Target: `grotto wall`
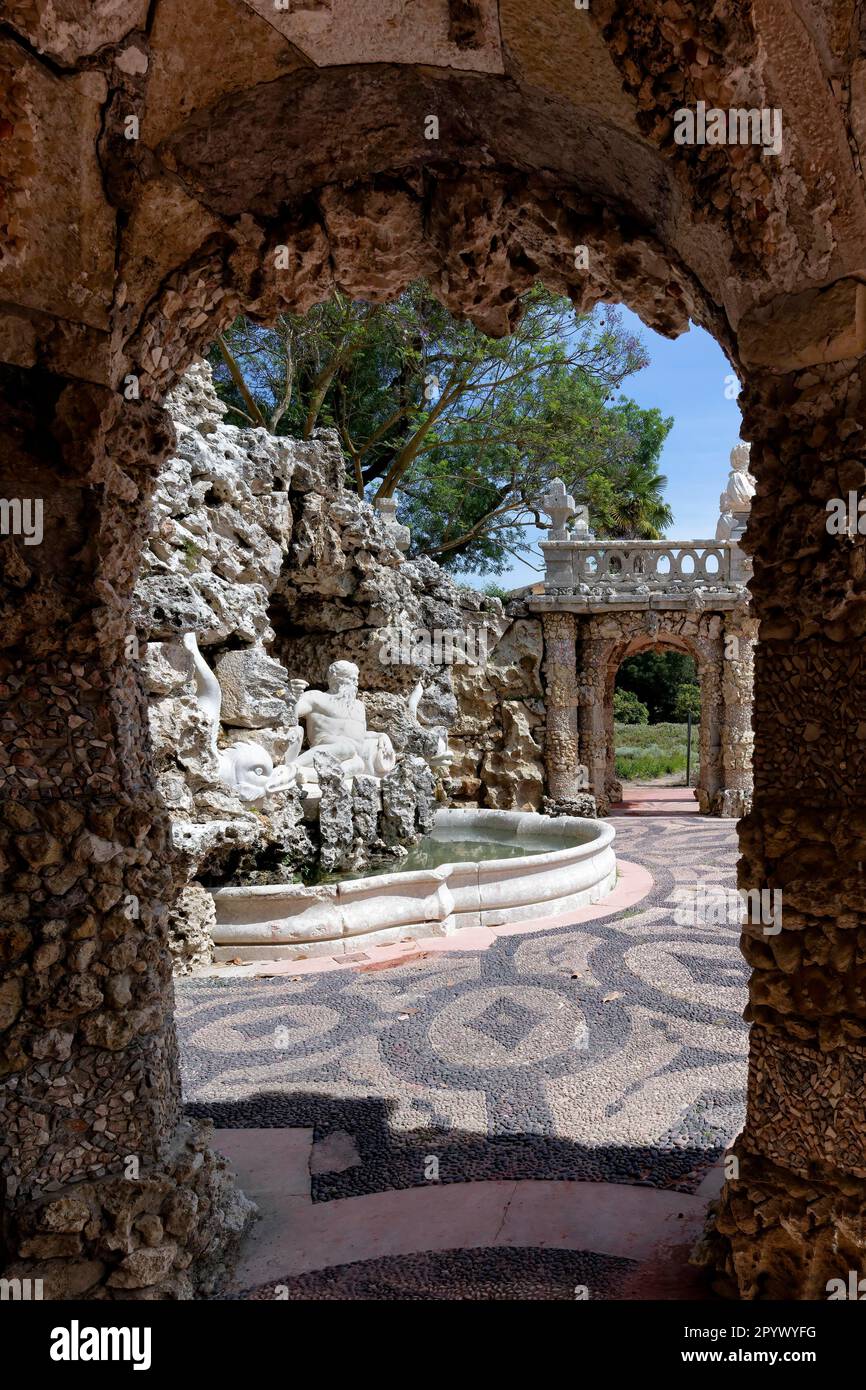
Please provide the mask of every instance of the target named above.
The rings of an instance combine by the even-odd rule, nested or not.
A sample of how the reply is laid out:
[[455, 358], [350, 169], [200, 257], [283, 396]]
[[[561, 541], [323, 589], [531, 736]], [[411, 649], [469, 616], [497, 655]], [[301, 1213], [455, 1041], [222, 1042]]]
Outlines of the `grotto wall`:
[[716, 1269], [718, 1290], [742, 1298], [827, 1298], [828, 1278], [863, 1268], [866, 1241], [866, 961], [863, 871], [866, 843], [863, 793], [866, 597], [862, 535], [828, 528], [828, 501], [866, 487], [866, 446], [863, 420], [866, 365], [862, 359], [831, 362], [764, 379], [744, 392], [744, 432], [761, 441], [757, 492], [744, 545], [753, 557], [752, 602], [762, 619], [755, 659], [755, 791], [752, 811], [740, 824], [739, 886], [766, 885], [784, 895], [783, 931], [767, 936], [754, 921], [745, 924], [740, 946], [752, 970], [746, 1019], [751, 1023], [747, 1126], [733, 1145], [737, 1176], [726, 1183], [705, 1255]]
[[[336, 5], [328, 43], [315, 38], [321, 16], [293, 8], [269, 24], [259, 3], [118, 0], [106, 6], [12, 0], [0, 44], [3, 175], [0, 442], [8, 495], [46, 498], [46, 545], [4, 548], [2, 711], [8, 732], [1, 852], [9, 859], [2, 1051], [6, 1097], [5, 1165], [9, 1256], [75, 1293], [104, 1283], [127, 1257], [139, 1266], [120, 1277], [160, 1292], [159, 1267], [192, 1249], [167, 1208], [190, 1183], [174, 1161], [179, 1099], [163, 916], [173, 888], [167, 817], [150, 779], [138, 666], [125, 655], [129, 594], [143, 540], [144, 503], [168, 443], [161, 401], [180, 373], [241, 308], [265, 321], [284, 307], [300, 312], [332, 290], [384, 299], [425, 275], [451, 310], [498, 334], [509, 328], [520, 292], [540, 277], [582, 306], [623, 298], [653, 327], [674, 336], [692, 319], [714, 332], [742, 383], [759, 497], [746, 540], [757, 565], [751, 593], [761, 636], [755, 670], [755, 802], [742, 832], [741, 884], [785, 889], [785, 927], [777, 938], [743, 943], [754, 971], [749, 1118], [721, 1204], [714, 1263], [740, 1297], [820, 1297], [826, 1277], [862, 1267], [866, 1238], [863, 859], [864, 539], [828, 540], [824, 501], [864, 485], [863, 407], [866, 99], [857, 8], [851, 4], [596, 0], [585, 12], [552, 1], [502, 3], [456, 58], [450, 25], [467, 12], [459, 0], [419, 0], [416, 13], [379, 26], [368, 0]], [[674, 144], [671, 110], [696, 103], [786, 108], [783, 152], [770, 160], [757, 148]], [[573, 663], [554, 645], [548, 660], [562, 700], [549, 701], [547, 752], [575, 752]], [[138, 1212], [119, 1207], [110, 1189], [131, 1149], [142, 1159], [136, 1202], [165, 1204], [149, 1231], [159, 1256], [139, 1257]], [[194, 1235], [228, 1229], [202, 1180], [192, 1221]], [[62, 1194], [97, 1181], [84, 1212]], [[425, 139], [425, 114], [443, 112], [439, 141]], [[117, 910], [125, 891], [141, 904], [135, 920]], [[550, 644], [574, 643], [561, 614]], [[591, 270], [575, 270], [574, 246], [588, 247]], [[128, 375], [138, 378], [140, 400], [121, 395]], [[92, 947], [94, 987], [80, 967]]]
[[503, 614], [489, 616], [485, 665], [463, 663], [452, 667], [452, 681], [458, 706], [448, 742], [453, 755], [449, 770], [451, 795], [457, 803], [509, 810], [540, 810], [545, 791], [545, 702], [542, 675], [543, 637], [541, 620], [529, 613], [520, 597], [508, 603]]
[[139, 664], [130, 654], [130, 597], [156, 471], [172, 444], [172, 423], [163, 410], [137, 401], [124, 410], [118, 398], [102, 388], [74, 389], [48, 375], [0, 370], [0, 480], [7, 495], [22, 484], [45, 503], [50, 543], [24, 548], [8, 542], [0, 551], [4, 588], [0, 675], [3, 726], [0, 811], [0, 961], [4, 977], [0, 986], [0, 1252], [4, 1278], [41, 1279], [45, 1298], [188, 1298], [218, 1286], [254, 1210], [235, 1185], [229, 1165], [211, 1146], [211, 1124], [183, 1116], [166, 925], [177, 865], [168, 822], [149, 764]]
[[[475, 700], [488, 725], [518, 726], [517, 701], [502, 698], [516, 680], [538, 699], [537, 660], [529, 624], [505, 620], [500, 602], [460, 587], [430, 560], [405, 558], [400, 530], [344, 486], [345, 464], [334, 434], [322, 430], [308, 443], [227, 425], [206, 363], [200, 361], [184, 378], [169, 401], [178, 441], [160, 476], [151, 508], [151, 528], [135, 593], [135, 618], [142, 651], [157, 788], [170, 817], [181, 891], [170, 917], [170, 943], [177, 971], [187, 971], [210, 960], [213, 905], [207, 886], [229, 882], [275, 882], [363, 865], [376, 856], [398, 856], [430, 825], [434, 804], [464, 790], [461, 780], [451, 781], [442, 748], [452, 727], [462, 727], [455, 674], [470, 671]], [[219, 764], [226, 751], [260, 745], [276, 767], [297, 754], [300, 734], [292, 708], [302, 686], [323, 687], [333, 660], [354, 661], [369, 728], [389, 735], [400, 762], [380, 783], [371, 777], [355, 777], [349, 804], [336, 766], [327, 770], [317, 816], [310, 816], [299, 786], [284, 786], [252, 805], [221, 781]], [[211, 724], [198, 703], [190, 633], [221, 687], [219, 750], [211, 747]], [[486, 633], [503, 634], [487, 686], [484, 666], [459, 665], [463, 649], [442, 643], [441, 634]], [[485, 769], [496, 805], [524, 805], [517, 776], [508, 776], [509, 752], [487, 753]], [[490, 748], [502, 735], [488, 726]]]

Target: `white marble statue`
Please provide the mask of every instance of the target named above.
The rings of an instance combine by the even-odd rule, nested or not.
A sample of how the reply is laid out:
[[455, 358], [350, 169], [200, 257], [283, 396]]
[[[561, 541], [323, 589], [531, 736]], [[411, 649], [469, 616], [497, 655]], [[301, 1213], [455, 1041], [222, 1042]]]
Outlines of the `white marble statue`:
[[[210, 721], [210, 742], [212, 750], [218, 760], [220, 780], [243, 801], [254, 802], [262, 800], [265, 796], [293, 785], [295, 778], [295, 769], [291, 761], [275, 769], [270, 754], [260, 745], [251, 741], [243, 741], [224, 749], [218, 747], [218, 734], [220, 725], [221, 691], [218, 681], [200, 653], [195, 634], [189, 633], [182, 638], [182, 644], [191, 655], [195, 674], [197, 702]], [[303, 732], [299, 729], [295, 752], [300, 746]]]
[[317, 781], [314, 760], [317, 753], [326, 752], [339, 762], [347, 776], [364, 774], [378, 778], [386, 776], [396, 766], [396, 754], [388, 734], [367, 731], [366, 709], [357, 696], [359, 672], [355, 663], [339, 660], [328, 667], [328, 691], [306, 690], [297, 702], [296, 713], [299, 720], [305, 722], [309, 748], [294, 762], [302, 783]]
[[750, 456], [750, 445], [746, 443], [738, 443], [732, 450], [730, 456], [731, 469], [724, 492], [720, 496], [720, 515], [716, 530], [716, 541], [729, 540], [733, 538], [733, 533], [742, 534], [744, 520], [741, 514], [749, 511], [756, 488], [756, 483], [748, 468]]
[[[438, 734], [435, 752], [427, 760], [430, 766], [437, 771], [444, 771], [449, 767], [452, 760], [452, 753], [448, 745], [447, 731], [441, 730]], [[419, 680], [407, 700], [407, 710], [410, 717], [421, 727], [418, 711], [421, 699], [424, 693], [423, 683]]]

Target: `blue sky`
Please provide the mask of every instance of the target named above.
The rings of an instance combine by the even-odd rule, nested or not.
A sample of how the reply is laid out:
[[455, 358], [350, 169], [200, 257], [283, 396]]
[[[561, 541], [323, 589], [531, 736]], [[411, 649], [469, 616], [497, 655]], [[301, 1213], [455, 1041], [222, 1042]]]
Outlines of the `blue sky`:
[[[718, 518], [718, 500], [728, 476], [730, 450], [739, 438], [741, 416], [736, 400], [725, 397], [725, 379], [733, 372], [720, 348], [707, 332], [693, 325], [688, 332], [675, 340], [667, 340], [642, 324], [635, 314], [624, 307], [620, 309], [624, 326], [642, 339], [650, 358], [650, 365], [624, 382], [623, 392], [644, 407], [657, 406], [665, 416], [673, 416], [674, 423], [663, 449], [658, 468], [668, 479], [665, 495], [675, 515], [666, 535], [675, 540], [712, 538]], [[494, 581], [509, 588], [539, 580], [539, 572], [516, 562], [512, 570]], [[461, 576], [462, 580], [482, 589], [492, 579]]]

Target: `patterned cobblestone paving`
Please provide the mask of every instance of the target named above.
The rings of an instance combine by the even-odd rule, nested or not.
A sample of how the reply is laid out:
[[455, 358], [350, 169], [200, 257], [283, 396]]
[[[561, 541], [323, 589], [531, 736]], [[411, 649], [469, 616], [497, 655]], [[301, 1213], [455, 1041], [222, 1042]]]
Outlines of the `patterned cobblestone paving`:
[[634, 1262], [588, 1252], [516, 1248], [459, 1250], [358, 1262], [285, 1280], [279, 1293], [273, 1283], [235, 1296], [254, 1301], [285, 1299], [292, 1301], [467, 1301], [573, 1301], [577, 1298], [607, 1299], [615, 1297], [627, 1275], [637, 1268]]
[[738, 949], [738, 926], [676, 921], [674, 891], [699, 885], [733, 887], [736, 841], [734, 823], [700, 818], [649, 817], [617, 820], [617, 851], [651, 870], [656, 887], [639, 905], [617, 916], [498, 940], [486, 952], [432, 955], [392, 969], [251, 980], [190, 979], [178, 982], [178, 1017], [188, 1109], [225, 1127], [306, 1126], [315, 1130], [313, 1197], [316, 1201], [423, 1184], [497, 1178], [559, 1178], [638, 1183], [692, 1191], [742, 1123], [744, 1113], [746, 968]]

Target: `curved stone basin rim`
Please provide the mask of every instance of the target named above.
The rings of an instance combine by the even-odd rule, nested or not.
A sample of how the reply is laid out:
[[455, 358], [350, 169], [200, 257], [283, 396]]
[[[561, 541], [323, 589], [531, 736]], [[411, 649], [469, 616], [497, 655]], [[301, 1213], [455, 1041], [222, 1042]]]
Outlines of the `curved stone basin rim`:
[[615, 887], [614, 827], [605, 821], [572, 817], [549, 818], [540, 814], [489, 810], [441, 810], [435, 815], [433, 831], [451, 831], [461, 839], [507, 832], [510, 838], [562, 837], [564, 847], [514, 858], [454, 861], [430, 868], [401, 871], [317, 886], [282, 884], [230, 887], [214, 890], [216, 957], [248, 959], [289, 958], [345, 954], [369, 944], [387, 944], [420, 936], [446, 935], [465, 927], [492, 926], [558, 913], [597, 902]]

